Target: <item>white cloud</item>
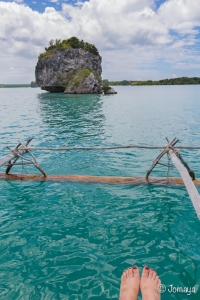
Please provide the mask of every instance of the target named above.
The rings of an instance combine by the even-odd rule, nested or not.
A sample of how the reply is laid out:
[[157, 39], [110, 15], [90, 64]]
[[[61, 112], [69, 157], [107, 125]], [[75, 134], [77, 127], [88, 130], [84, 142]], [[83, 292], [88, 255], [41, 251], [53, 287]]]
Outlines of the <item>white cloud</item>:
[[[200, 26], [200, 0], [169, 0], [163, 3], [158, 10], [155, 10], [154, 0], [92, 0], [84, 2], [77, 1], [75, 6], [65, 3], [62, 4], [62, 9], [60, 12], [51, 7], [47, 7], [43, 13], [35, 12], [29, 7], [15, 2], [21, 2], [24, 0], [17, 0], [13, 3], [0, 1], [0, 40], [1, 44], [0, 55], [0, 60], [14, 61], [16, 56], [22, 64], [26, 64], [30, 67], [32, 61], [32, 74], [35, 66], [38, 54], [42, 52], [50, 39], [63, 38], [67, 38], [74, 35], [94, 44], [98, 47], [103, 58], [103, 65], [104, 73], [106, 77], [119, 79], [134, 76], [133, 79], [136, 79], [139, 73], [140, 77], [151, 76], [158, 76], [162, 72], [161, 68], [156, 65], [162, 61], [176, 68], [181, 69], [193, 67], [196, 61], [199, 65], [199, 51], [192, 48], [197, 42], [196, 36], [199, 31], [198, 26]], [[3, 72], [0, 76], [0, 82], [3, 82]], [[50, 2], [57, 2], [60, 0], [50, 0]], [[169, 74], [174, 74], [171, 69]], [[120, 69], [120, 73], [115, 71]], [[33, 74], [28, 77], [33, 78]]]
[[159, 8], [159, 12], [158, 10], [160, 20], [165, 23], [168, 28], [173, 29], [181, 33], [187, 33], [193, 31], [193, 28], [200, 25], [200, 11], [199, 7], [200, 5], [200, 1], [198, 0], [169, 0], [171, 1], [167, 1]]

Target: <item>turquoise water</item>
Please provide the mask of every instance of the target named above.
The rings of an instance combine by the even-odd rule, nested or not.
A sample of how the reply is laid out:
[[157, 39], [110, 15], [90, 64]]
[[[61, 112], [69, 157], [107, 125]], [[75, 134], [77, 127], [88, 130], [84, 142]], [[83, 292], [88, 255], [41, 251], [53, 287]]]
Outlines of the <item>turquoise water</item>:
[[[200, 225], [185, 188], [166, 186], [130, 186], [52, 182], [14, 182], [1, 180], [0, 185], [0, 299], [93, 299], [118, 299], [121, 274], [125, 268], [136, 264], [141, 269], [145, 264], [156, 270], [165, 286], [172, 284], [176, 287], [195, 287], [197, 293], [190, 296], [182, 293], [172, 294], [168, 292], [162, 295], [162, 299], [200, 299]], [[159, 86], [157, 87], [116, 87], [118, 94], [113, 96], [48, 94], [36, 88], [0, 89], [1, 158], [9, 153], [5, 146], [15, 146], [19, 140], [25, 141], [28, 137], [34, 136], [31, 146], [57, 147], [66, 146], [100, 146], [137, 144], [162, 145], [166, 143], [165, 136], [171, 139], [175, 136], [180, 139], [180, 145], [200, 145], [200, 86]], [[159, 150], [126, 149], [111, 151], [35, 152], [38, 161], [48, 174], [81, 174], [98, 175], [143, 176], [151, 165], [153, 159], [159, 154]], [[199, 178], [200, 152], [184, 150], [180, 152]], [[167, 170], [159, 165], [153, 172], [153, 176], [166, 176]], [[38, 172], [28, 165], [24, 170], [20, 167], [13, 167], [13, 172]], [[169, 176], [179, 176], [175, 170], [170, 170]]]

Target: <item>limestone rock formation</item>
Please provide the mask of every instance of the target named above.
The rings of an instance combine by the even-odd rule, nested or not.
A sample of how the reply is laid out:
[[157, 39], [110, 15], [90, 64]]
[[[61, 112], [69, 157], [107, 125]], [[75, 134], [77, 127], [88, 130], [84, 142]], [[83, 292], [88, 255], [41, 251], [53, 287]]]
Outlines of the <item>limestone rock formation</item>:
[[102, 93], [101, 85], [101, 81], [98, 74], [97, 73], [95, 77], [94, 71], [92, 72], [88, 69], [81, 69], [77, 71], [76, 71], [71, 80], [69, 80], [68, 85], [67, 85], [65, 90], [64, 93], [69, 94], [75, 94], [73, 93], [80, 94], [101, 93]]
[[36, 66], [35, 71], [36, 83], [44, 90], [51, 92], [78, 93], [82, 94], [89, 93], [102, 93], [101, 82], [101, 75], [102, 71], [101, 64], [101, 59], [100, 55], [96, 55], [84, 49], [80, 48], [76, 48], [58, 49], [51, 45], [44, 54], [40, 55], [38, 62]]

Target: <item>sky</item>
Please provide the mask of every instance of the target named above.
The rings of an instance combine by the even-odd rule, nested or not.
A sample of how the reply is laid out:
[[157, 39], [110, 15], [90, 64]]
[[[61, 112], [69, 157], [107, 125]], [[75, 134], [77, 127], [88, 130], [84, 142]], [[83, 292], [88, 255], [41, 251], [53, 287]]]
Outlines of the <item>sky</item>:
[[89, 0], [85, 1], [69, 0], [20, 0], [10, 1], [0, 1], [0, 83], [29, 83], [35, 79], [35, 67], [38, 60], [38, 56], [48, 44], [51, 39], [65, 39], [75, 36], [95, 45], [99, 50], [102, 60], [102, 78], [112, 80], [156, 80], [186, 76], [191, 77], [200, 77], [200, 0]]

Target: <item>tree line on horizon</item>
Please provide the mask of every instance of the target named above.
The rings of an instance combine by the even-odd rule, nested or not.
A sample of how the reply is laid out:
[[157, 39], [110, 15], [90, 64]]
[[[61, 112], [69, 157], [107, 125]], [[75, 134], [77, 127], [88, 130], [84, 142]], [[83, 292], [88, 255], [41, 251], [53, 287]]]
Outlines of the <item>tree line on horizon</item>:
[[37, 83], [35, 81], [31, 81], [31, 83], [29, 84], [0, 84], [0, 88], [9, 88], [24, 87], [38, 87]]
[[158, 81], [149, 80], [145, 81], [141, 80], [135, 81], [130, 80], [114, 81], [110, 81], [107, 79], [103, 79], [102, 81], [102, 85], [105, 86], [111, 85], [115, 86], [116, 85], [127, 86], [129, 85], [134, 86], [153, 85], [179, 85], [196, 84], [200, 84], [200, 78], [198, 77], [191, 77], [193, 78], [185, 77], [181, 77], [179, 78], [175, 78], [158, 80]]

